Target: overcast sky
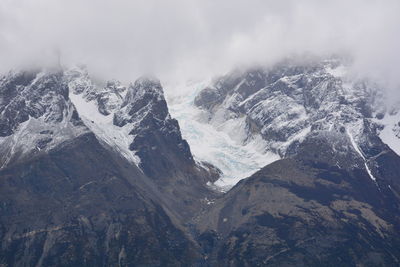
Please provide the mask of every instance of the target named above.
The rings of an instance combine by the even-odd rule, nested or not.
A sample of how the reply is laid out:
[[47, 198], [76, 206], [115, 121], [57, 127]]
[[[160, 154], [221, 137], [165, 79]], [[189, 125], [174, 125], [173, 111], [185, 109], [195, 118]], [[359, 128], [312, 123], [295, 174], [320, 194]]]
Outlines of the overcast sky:
[[152, 72], [163, 79], [189, 78], [221, 73], [239, 65], [270, 64], [291, 54], [307, 52], [317, 54], [341, 53], [345, 52], [353, 55], [357, 67], [361, 72], [379, 76], [393, 84], [400, 84], [400, 52], [400, 0], [394, 0], [303, 0], [156, 0], [0, 0], [0, 71], [33, 62], [43, 62], [50, 61], [57, 47], [61, 50], [63, 64], [84, 63], [95, 73], [112, 78], [133, 80], [142, 73]]

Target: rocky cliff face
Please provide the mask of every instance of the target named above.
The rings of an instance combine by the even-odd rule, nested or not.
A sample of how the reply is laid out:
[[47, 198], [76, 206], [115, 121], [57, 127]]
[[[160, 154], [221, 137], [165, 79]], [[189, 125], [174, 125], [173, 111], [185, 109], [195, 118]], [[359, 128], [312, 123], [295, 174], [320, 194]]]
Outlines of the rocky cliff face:
[[[170, 175], [171, 171], [175, 169], [180, 169], [185, 165], [195, 165], [189, 146], [186, 141], [182, 139], [177, 120], [171, 119], [160, 82], [156, 79], [140, 78], [135, 84], [129, 87], [128, 91], [120, 110], [116, 112], [113, 119], [113, 123], [121, 128], [129, 123], [134, 125], [129, 134], [133, 136], [130, 148], [137, 151], [137, 154], [141, 160], [141, 166], [146, 174], [155, 178]], [[183, 166], [173, 166], [174, 162]]]

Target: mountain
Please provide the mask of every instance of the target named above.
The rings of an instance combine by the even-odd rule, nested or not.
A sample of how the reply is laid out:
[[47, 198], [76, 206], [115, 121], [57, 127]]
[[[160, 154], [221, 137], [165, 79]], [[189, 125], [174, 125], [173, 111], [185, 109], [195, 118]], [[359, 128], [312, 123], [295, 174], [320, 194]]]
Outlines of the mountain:
[[[196, 220], [199, 229], [198, 238], [208, 256], [210, 265], [235, 266], [334, 266], [398, 266], [400, 258], [399, 245], [400, 157], [394, 150], [399, 140], [395, 138], [395, 125], [385, 123], [388, 116], [393, 122], [398, 113], [394, 110], [386, 110], [383, 105], [384, 97], [379, 89], [371, 82], [353, 79], [345, 74], [346, 66], [336, 59], [306, 62], [285, 61], [272, 67], [233, 72], [216, 80], [196, 97], [195, 104], [206, 112], [207, 122], [213, 125], [224, 125], [221, 130], [236, 136], [240, 133], [242, 145], [255, 140], [264, 151], [276, 153], [281, 159], [263, 168], [248, 178], [241, 181]], [[383, 131], [389, 132], [391, 142], [380, 136]]]
[[[377, 83], [353, 75], [349, 70], [349, 61], [333, 57], [328, 59], [288, 59], [271, 66], [237, 70], [216, 78], [198, 93], [185, 112], [196, 112], [196, 122], [189, 124], [172, 118], [160, 81], [153, 77], [141, 77], [127, 85], [115, 80], [106, 81], [92, 77], [84, 66], [65, 69], [58, 67], [9, 72], [0, 79], [0, 266], [398, 266], [400, 262], [400, 142], [399, 137], [400, 107], [386, 105], [388, 96]], [[221, 166], [222, 170], [236, 169], [239, 174], [260, 168], [225, 192], [219, 187], [218, 178], [237, 180], [218, 169], [221, 162], [231, 166]], [[237, 153], [234, 161], [199, 158], [192, 151], [208, 150], [210, 145], [222, 149], [218, 156], [225, 159], [242, 147], [246, 153]], [[246, 156], [257, 152], [257, 159], [265, 157], [266, 166], [260, 166], [262, 159], [248, 169]], [[203, 134], [194, 141], [185, 127], [200, 127]]]
[[397, 124], [400, 120], [399, 108], [386, 108], [384, 96], [378, 85], [369, 81], [355, 78], [347, 73], [347, 67], [342, 60], [332, 58], [327, 60], [312, 60], [306, 61], [286, 60], [269, 68], [261, 68], [244, 71], [235, 71], [217, 79], [208, 87], [201, 91], [194, 101], [196, 105], [206, 112], [207, 122], [230, 134], [234, 139], [243, 144], [255, 142], [261, 151], [273, 153], [282, 158], [295, 154], [300, 143], [308, 136], [320, 131], [344, 131], [353, 144], [354, 148], [364, 160], [365, 166], [371, 175], [371, 179], [375, 179], [377, 165], [374, 156], [385, 150], [387, 145], [399, 154], [398, 145], [400, 140], [397, 136]]
[[0, 185], [0, 201], [1, 205], [0, 228], [1, 247], [0, 264], [6, 266], [100, 266], [119, 265], [123, 266], [142, 265], [191, 265], [200, 258], [197, 245], [186, 231], [182, 222], [196, 210], [207, 204], [205, 200], [217, 194], [204, 185], [218, 176], [218, 170], [210, 164], [203, 164], [195, 162], [186, 141], [182, 139], [177, 121], [170, 117], [160, 81], [142, 77], [126, 88], [115, 81], [107, 82], [102, 86], [95, 84], [84, 68], [66, 70], [56, 69], [11, 72], [0, 79], [0, 148], [1, 154]]

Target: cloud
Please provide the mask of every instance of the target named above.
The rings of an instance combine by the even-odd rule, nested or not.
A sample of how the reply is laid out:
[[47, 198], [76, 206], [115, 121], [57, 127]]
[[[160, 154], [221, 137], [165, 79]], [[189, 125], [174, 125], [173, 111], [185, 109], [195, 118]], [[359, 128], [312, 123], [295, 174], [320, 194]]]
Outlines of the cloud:
[[32, 63], [47, 64], [53, 60], [55, 48], [61, 50], [63, 64], [70, 64], [78, 62], [87, 64], [97, 75], [125, 80], [132, 80], [142, 73], [152, 72], [164, 79], [188, 78], [221, 73], [239, 65], [270, 64], [291, 54], [301, 53], [326, 54], [347, 52], [355, 58], [355, 65], [360, 72], [386, 80], [393, 88], [400, 84], [400, 77], [397, 73], [400, 65], [400, 15], [400, 2], [396, 0], [341, 0], [331, 1], [309, 0], [285, 0], [279, 1], [255, 0], [116, 0], [1, 0], [0, 5], [0, 71]]

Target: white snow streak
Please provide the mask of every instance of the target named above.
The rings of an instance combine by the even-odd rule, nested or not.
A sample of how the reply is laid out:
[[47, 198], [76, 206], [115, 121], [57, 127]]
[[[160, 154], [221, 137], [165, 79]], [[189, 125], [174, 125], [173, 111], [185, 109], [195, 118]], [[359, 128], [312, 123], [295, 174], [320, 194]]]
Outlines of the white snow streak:
[[373, 175], [370, 169], [367, 164], [367, 160], [358, 146], [355, 141], [352, 135], [348, 130], [347, 133], [350, 139], [352, 145], [356, 151], [362, 158], [364, 160], [364, 164], [367, 171], [370, 177], [373, 181], [376, 181], [376, 179]]

